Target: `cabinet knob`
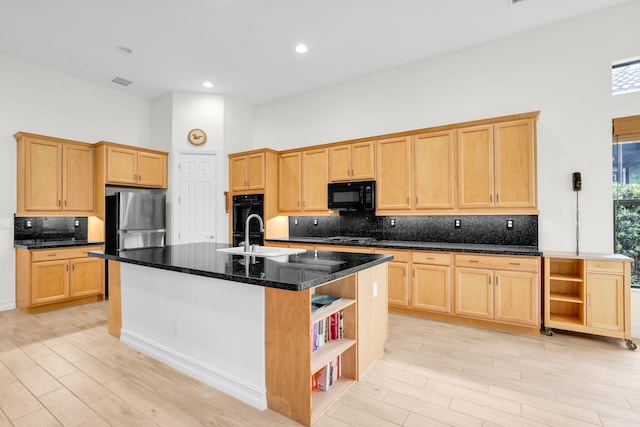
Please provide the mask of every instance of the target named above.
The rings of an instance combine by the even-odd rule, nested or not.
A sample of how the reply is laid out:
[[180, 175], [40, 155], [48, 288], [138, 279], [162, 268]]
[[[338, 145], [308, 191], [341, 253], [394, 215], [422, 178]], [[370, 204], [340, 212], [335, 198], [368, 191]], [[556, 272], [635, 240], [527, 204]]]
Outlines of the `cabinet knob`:
[[141, 175], [138, 175], [138, 181], [139, 183], [142, 179]]
[[499, 203], [499, 194], [496, 194], [496, 203]]
[[493, 202], [493, 196], [494, 195], [490, 194], [490, 202]]
[[66, 208], [67, 204], [67, 200], [64, 200], [64, 205]]

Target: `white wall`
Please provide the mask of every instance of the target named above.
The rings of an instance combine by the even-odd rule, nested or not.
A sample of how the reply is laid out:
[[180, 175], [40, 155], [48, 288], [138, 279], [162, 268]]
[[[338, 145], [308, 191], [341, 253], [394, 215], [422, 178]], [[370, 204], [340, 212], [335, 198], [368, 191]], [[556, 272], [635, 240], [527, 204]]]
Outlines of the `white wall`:
[[0, 219], [11, 219], [11, 230], [0, 230], [0, 269], [3, 273], [0, 282], [0, 310], [15, 307], [15, 258], [13, 244], [13, 218], [16, 208], [16, 142], [12, 135], [18, 131], [22, 131], [93, 143], [102, 140], [147, 147], [151, 146], [150, 135], [150, 102], [145, 99], [131, 96], [119, 91], [97, 85], [4, 55], [0, 53], [0, 180], [2, 184], [0, 194]]
[[[541, 110], [538, 128], [539, 245], [542, 251], [575, 251], [575, 196], [570, 185], [572, 171], [582, 171], [584, 188], [580, 195], [580, 247], [582, 252], [611, 252], [613, 244], [611, 180], [611, 121], [613, 117], [640, 114], [640, 93], [611, 96], [611, 61], [640, 55], [640, 27], [636, 24], [640, 11], [640, 1], [626, 3], [563, 22], [470, 48], [428, 59], [258, 106], [255, 111], [254, 146], [284, 149], [530, 111]], [[640, 337], [640, 299], [634, 298], [634, 313], [635, 335]]]

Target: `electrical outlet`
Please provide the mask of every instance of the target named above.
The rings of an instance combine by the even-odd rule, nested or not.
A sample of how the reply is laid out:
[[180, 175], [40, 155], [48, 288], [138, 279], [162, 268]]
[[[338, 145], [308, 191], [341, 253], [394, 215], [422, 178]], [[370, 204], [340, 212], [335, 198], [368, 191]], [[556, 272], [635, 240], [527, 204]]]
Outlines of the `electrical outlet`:
[[31, 228], [33, 227], [32, 220], [26, 220], [25, 224], [25, 228]]
[[296, 217], [294, 220], [294, 225], [298, 225], [298, 220]]
[[391, 219], [390, 221], [390, 225], [391, 227], [395, 227], [395, 219]]
[[458, 218], [454, 219], [454, 228], [456, 229], [460, 229], [461, 227], [461, 219], [456, 219]]
[[316, 226], [318, 225], [318, 219], [314, 219], [313, 221], [313, 225]]
[[378, 293], [378, 286], [377, 282], [374, 282], [373, 285], [373, 296], [374, 298], [377, 297]]
[[0, 221], [0, 229], [11, 229], [11, 219], [3, 219], [1, 220]]
[[78, 220], [74, 220], [74, 227], [79, 227], [80, 225], [80, 221]]
[[508, 230], [513, 230], [514, 224], [514, 220], [510, 219], [507, 219], [506, 224], [507, 231]]

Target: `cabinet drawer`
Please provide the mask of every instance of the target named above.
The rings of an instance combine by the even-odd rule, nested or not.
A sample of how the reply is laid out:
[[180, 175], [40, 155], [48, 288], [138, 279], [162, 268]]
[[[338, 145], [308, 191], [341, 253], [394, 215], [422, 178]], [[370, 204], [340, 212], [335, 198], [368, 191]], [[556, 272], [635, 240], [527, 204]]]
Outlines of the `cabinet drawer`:
[[66, 248], [54, 249], [32, 250], [31, 251], [32, 262], [77, 258], [87, 257], [87, 251], [102, 250], [102, 246], [83, 246], [85, 247]]
[[449, 253], [427, 252], [412, 252], [412, 262], [415, 263], [429, 264], [444, 265], [448, 266], [451, 265], [451, 256]]
[[624, 267], [623, 262], [617, 261], [593, 260], [586, 260], [586, 267], [587, 271], [594, 271], [606, 273], [617, 273], [622, 274], [624, 271]]
[[455, 260], [456, 266], [461, 267], [485, 268], [518, 271], [526, 271], [537, 272], [539, 269], [539, 258], [529, 257], [509, 257], [493, 256], [471, 255], [456, 255]]

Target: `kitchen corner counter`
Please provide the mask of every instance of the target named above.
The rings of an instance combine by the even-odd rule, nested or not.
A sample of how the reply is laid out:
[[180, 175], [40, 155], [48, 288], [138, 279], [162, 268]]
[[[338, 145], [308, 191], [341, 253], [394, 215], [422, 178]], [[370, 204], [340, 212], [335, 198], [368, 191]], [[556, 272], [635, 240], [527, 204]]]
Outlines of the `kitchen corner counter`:
[[260, 286], [295, 291], [299, 291], [311, 288], [327, 282], [341, 278], [391, 260], [392, 255], [348, 253], [329, 251], [306, 251], [299, 254], [274, 257], [246, 256], [217, 251], [219, 249], [230, 248], [229, 244], [204, 242], [124, 251], [93, 251], [88, 255], [109, 260], [201, 276], [209, 277]]
[[405, 241], [387, 240], [379, 240], [365, 243], [359, 242], [341, 242], [331, 241], [323, 237], [281, 237], [266, 239], [266, 242], [295, 243], [343, 246], [348, 246], [383, 249], [416, 250], [432, 251], [455, 252], [503, 255], [534, 256], [542, 256], [542, 252], [535, 246], [496, 245], [480, 244], [456, 243], [432, 242]]
[[104, 241], [84, 240], [56, 240], [52, 241], [33, 239], [26, 240], [18, 240], [14, 242], [14, 248], [34, 250], [32, 249], [48, 249], [67, 248], [85, 246], [93, 246], [104, 245]]

